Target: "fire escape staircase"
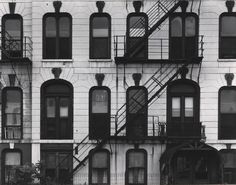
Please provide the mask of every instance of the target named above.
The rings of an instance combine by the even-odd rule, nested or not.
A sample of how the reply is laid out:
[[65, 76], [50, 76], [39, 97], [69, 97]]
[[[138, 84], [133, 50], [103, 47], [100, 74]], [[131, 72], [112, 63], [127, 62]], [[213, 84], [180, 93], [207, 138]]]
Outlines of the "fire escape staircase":
[[[125, 102], [116, 113], [115, 117], [115, 126], [110, 129], [114, 131], [109, 135], [103, 137], [105, 138], [98, 140], [90, 140], [88, 135], [79, 143], [77, 145], [73, 150], [74, 167], [71, 173], [69, 178], [72, 178], [75, 173], [87, 164], [89, 157], [95, 152], [102, 148], [106, 144], [112, 139], [125, 136], [125, 129], [127, 125], [126, 114], [126, 104]], [[169, 63], [162, 64], [161, 66], [144, 84], [148, 91], [148, 101], [144, 103], [137, 113], [150, 106], [164, 93], [166, 88], [173, 80], [177, 78], [183, 69], [188, 66], [189, 62], [179, 65], [173, 65]], [[181, 5], [182, 1], [164, 1], [168, 4], [164, 5], [161, 1], [157, 1], [153, 6], [148, 12], [148, 16], [153, 18], [149, 19], [149, 23], [152, 23], [147, 34], [144, 35], [142, 39], [143, 40], [147, 39], [156, 29], [160, 29], [161, 24], [167, 19], [169, 15], [173, 12]], [[158, 121], [157, 132], [152, 132], [152, 136], [157, 136], [157, 138], [161, 140], [165, 137], [164, 131], [165, 127]], [[136, 121], [137, 117], [130, 121], [131, 122]], [[133, 96], [138, 96], [138, 92]], [[138, 45], [141, 41], [135, 44]], [[159, 13], [155, 13], [156, 10]]]
[[[133, 37], [140, 38], [135, 42], [133, 43], [131, 47], [127, 48], [127, 35], [114, 35], [114, 46], [115, 60], [116, 64], [121, 64], [142, 62], [155, 63], [174, 63], [172, 59], [169, 59], [167, 50], [168, 50], [169, 41], [168, 38], [157, 38], [153, 35], [160, 30], [164, 23], [169, 17], [171, 13], [175, 12], [180, 6], [185, 6], [186, 0], [172, 0], [174, 1], [164, 0], [165, 1], [158, 0], [146, 13], [149, 19], [148, 24], [148, 30], [145, 34], [145, 29], [132, 29], [129, 34]], [[137, 54], [142, 50], [142, 43], [146, 42], [148, 40], [148, 47], [151, 51], [148, 52], [156, 56], [158, 55], [158, 58], [154, 57], [154, 59], [147, 58], [141, 59], [134, 57]], [[203, 54], [203, 36], [199, 34], [199, 42], [198, 42], [200, 54], [194, 61], [190, 61], [190, 63], [197, 63], [201, 62]], [[134, 27], [142, 24], [142, 20], [140, 19], [133, 25]], [[181, 63], [187, 62], [184, 59]]]
[[[7, 31], [0, 31], [1, 39], [0, 49], [1, 53], [1, 63], [8, 63], [8, 62], [12, 63], [31, 64], [32, 62], [32, 49], [33, 51], [32, 45], [32, 41], [30, 37], [26, 36], [25, 35], [22, 39], [18, 38], [17, 39], [11, 36]], [[22, 52], [21, 53], [19, 56], [14, 56], [10, 53], [16, 51]], [[2, 43], [5, 42], [5, 44]], [[1, 26], [0, 29], [1, 30]], [[4, 58], [3, 56], [4, 54]]]

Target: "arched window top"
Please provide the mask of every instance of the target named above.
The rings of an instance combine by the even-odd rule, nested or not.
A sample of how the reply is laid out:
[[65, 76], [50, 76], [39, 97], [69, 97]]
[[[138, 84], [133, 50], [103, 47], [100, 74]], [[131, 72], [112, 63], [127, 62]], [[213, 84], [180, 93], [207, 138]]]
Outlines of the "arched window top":
[[110, 37], [111, 21], [111, 16], [107, 13], [93, 13], [90, 17], [90, 27], [92, 34], [91, 36], [94, 37]]
[[48, 93], [51, 94], [49, 93], [60, 94], [65, 93], [72, 94], [73, 92], [73, 87], [71, 83], [67, 81], [60, 79], [52, 79], [47, 81], [42, 84], [41, 89], [44, 93]]
[[195, 82], [191, 80], [187, 79], [178, 79], [180, 80], [176, 80], [172, 82], [171, 83], [168, 87], [168, 89], [167, 87], [168, 92], [173, 93], [192, 93], [190, 94], [198, 93], [198, 94], [200, 93], [200, 89], [199, 85]]
[[[3, 31], [6, 31], [11, 37], [16, 38], [21, 38], [23, 33], [22, 34], [23, 28], [23, 19], [21, 15], [17, 14], [5, 14], [2, 18], [2, 22], [3, 28], [2, 26]], [[7, 36], [6, 33], [5, 36]]]

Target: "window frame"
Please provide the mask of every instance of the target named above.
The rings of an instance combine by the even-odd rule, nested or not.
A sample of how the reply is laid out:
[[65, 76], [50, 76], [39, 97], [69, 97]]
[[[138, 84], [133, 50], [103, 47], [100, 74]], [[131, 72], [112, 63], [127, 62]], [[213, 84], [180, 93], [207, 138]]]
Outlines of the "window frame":
[[23, 154], [21, 150], [19, 149], [4, 149], [2, 152], [2, 158], [3, 156], [2, 165], [2, 182], [3, 184], [7, 183], [5, 181], [5, 176], [6, 166], [5, 168], [6, 154], [9, 153], [19, 153], [20, 155], [20, 161], [21, 159], [20, 164], [21, 166], [23, 163], [23, 157], [22, 153]]
[[93, 176], [92, 171], [93, 167], [92, 163], [93, 155], [97, 153], [102, 152], [106, 153], [107, 157], [107, 163], [108, 165], [106, 169], [107, 169], [107, 183], [102, 183], [105, 185], [110, 185], [110, 151], [106, 149], [101, 149], [97, 150], [93, 149], [91, 151], [90, 149], [89, 156], [89, 170], [88, 168], [89, 172], [89, 184], [92, 185], [101, 185], [98, 183], [92, 183], [92, 174]]
[[[170, 85], [168, 85], [167, 90], [167, 109], [166, 107], [167, 112], [166, 113], [168, 122], [173, 122], [172, 119], [172, 98], [175, 97], [180, 97], [180, 118], [183, 119], [187, 117], [184, 115], [185, 109], [184, 102], [183, 104], [183, 99], [190, 97], [192, 98], [193, 96], [193, 108], [195, 107], [195, 109], [193, 109], [193, 114], [194, 123], [198, 123], [200, 118], [200, 88], [198, 84], [194, 81], [187, 79], [181, 79], [173, 81], [172, 81]], [[183, 92], [171, 92], [171, 88], [179, 85], [186, 85], [191, 86], [193, 87], [195, 92], [191, 93], [185, 92], [183, 89]], [[184, 120], [179, 120], [181, 121], [176, 121], [182, 123], [183, 121]]]
[[20, 129], [21, 134], [20, 138], [11, 138], [12, 139], [22, 139], [23, 137], [23, 92], [21, 88], [20, 87], [16, 87], [8, 86], [9, 87], [4, 87], [2, 90], [2, 139], [10, 139], [10, 138], [6, 138], [6, 137], [5, 133], [4, 128], [9, 127], [6, 124], [6, 115], [5, 110], [7, 102], [7, 97], [6, 99], [7, 93], [8, 90], [12, 91], [10, 90], [15, 90], [19, 92], [20, 94], [20, 100], [21, 98], [20, 105], [21, 103], [20, 112], [21, 112], [20, 115], [21, 116], [20, 121], [21, 122], [20, 126], [16, 126], [18, 127], [22, 127]]
[[[222, 156], [224, 153], [229, 154], [227, 153], [234, 154], [236, 157], [236, 149], [221, 149], [219, 152], [222, 158], [224, 157]], [[224, 160], [222, 160], [223, 166], [223, 178], [225, 174], [225, 170], [228, 171], [226, 173], [234, 173], [230, 170], [233, 170], [236, 175], [236, 165], [235, 168], [224, 168]], [[225, 182], [225, 179], [224, 182], [224, 183], [231, 184], [235, 184], [236, 182], [236, 181], [233, 183], [231, 183]]]
[[[148, 136], [148, 109], [147, 105], [141, 112], [140, 110], [134, 113], [130, 113], [129, 111], [130, 107], [130, 102], [128, 102], [132, 99], [129, 100], [129, 92], [133, 90], [141, 91], [145, 93], [144, 95], [145, 100], [144, 105], [148, 102], [148, 91], [146, 87], [144, 86], [132, 86], [128, 88], [126, 92], [126, 117], [127, 123], [126, 132], [126, 136], [131, 137], [144, 137]], [[132, 118], [133, 116], [138, 117], [139, 115], [140, 119], [144, 118], [144, 120], [142, 120], [142, 125], [141, 125], [143, 129], [141, 130], [143, 131], [142, 135], [137, 135], [132, 132], [134, 126], [132, 123], [133, 122], [132, 120], [138, 118]], [[132, 124], [129, 124], [129, 120], [131, 120], [131, 123]], [[138, 126], [137, 124], [136, 126]], [[142, 106], [143, 108], [143, 105]]]
[[[68, 144], [62, 143], [64, 144], [59, 143], [61, 144], [42, 144], [40, 145], [41, 149], [40, 155], [42, 160], [45, 162], [47, 154], [55, 154], [55, 167], [56, 165], [55, 171], [56, 183], [59, 179], [60, 181], [59, 176], [60, 165], [59, 167], [60, 162], [58, 163], [57, 163], [60, 159], [60, 154], [65, 154], [67, 159], [67, 157], [71, 157], [68, 159], [70, 160], [69, 163], [70, 163], [69, 166], [68, 171], [69, 169], [69, 173], [71, 173], [73, 169], [73, 146], [74, 145], [66, 143]], [[43, 170], [43, 175], [46, 176], [46, 169], [49, 169], [45, 167]], [[68, 185], [72, 185], [74, 183], [70, 182], [69, 183]], [[71, 180], [67, 179], [65, 179], [69, 181]]]
[[222, 134], [221, 125], [222, 127], [221, 118], [222, 114], [235, 115], [236, 117], [236, 113], [221, 113], [221, 106], [220, 108], [221, 102], [221, 95], [222, 91], [227, 90], [235, 90], [236, 92], [236, 86], [223, 86], [219, 89], [218, 94], [218, 139], [221, 140], [229, 139], [233, 140], [231, 139], [236, 139], [236, 133], [234, 137], [235, 138], [224, 138], [223, 139]]
[[[218, 55], [219, 59], [235, 59], [236, 57], [236, 51], [234, 55], [234, 56], [231, 57], [223, 56], [222, 51], [223, 50], [222, 45], [222, 40], [223, 38], [221, 37], [227, 37], [225, 36], [221, 36], [222, 28], [221, 30], [222, 26], [222, 18], [225, 17], [230, 17], [232, 16], [236, 18], [236, 12], [222, 12], [224, 13], [220, 14], [219, 19], [219, 39], [218, 43], [219, 41], [218, 45], [219, 43], [218, 47], [219, 45], [218, 50]], [[228, 37], [226, 38], [235, 38], [236, 40], [236, 36], [230, 36]], [[236, 33], [236, 28], [235, 30], [235, 35]]]
[[[73, 90], [74, 92], [73, 86], [71, 83], [65, 80], [59, 79], [54, 79], [46, 81], [42, 84], [41, 89], [41, 111], [40, 109], [41, 114], [40, 118], [41, 122], [40, 124], [41, 128], [41, 132], [40, 135], [41, 139], [73, 139], [73, 105], [74, 101]], [[68, 123], [67, 127], [66, 138], [62, 138], [60, 131], [61, 127], [61, 124], [55, 126], [56, 137], [54, 138], [48, 137], [47, 132], [47, 116], [46, 101], [47, 97], [51, 97], [56, 99], [54, 103], [59, 103], [59, 99], [65, 97], [63, 98], [67, 97], [69, 99], [68, 110]], [[56, 85], [54, 84], [65, 86], [67, 86], [69, 90], [69, 93], [58, 92], [52, 93], [47, 93], [46, 90], [51, 85]], [[59, 108], [61, 107], [55, 107], [55, 115], [54, 119], [56, 120], [60, 120], [61, 118], [59, 115]]]
[[[43, 45], [42, 53], [43, 59], [72, 59], [72, 24], [73, 22], [71, 14], [70, 14], [66, 12], [61, 12], [59, 13], [48, 13], [44, 14], [43, 18], [42, 31], [43, 29], [42, 40], [42, 47]], [[61, 37], [59, 35], [59, 28], [60, 24], [59, 23], [59, 19], [63, 17], [65, 17], [69, 18], [69, 26], [70, 32], [68, 49], [70, 53], [68, 54], [71, 55], [67, 58], [61, 58], [59, 57], [60, 49], [60, 41], [59, 41]], [[46, 48], [46, 20], [48, 17], [52, 17], [55, 18], [56, 24], [56, 31], [55, 29], [56, 34], [55, 41], [56, 39], [55, 48], [55, 54], [56, 56], [52, 58], [46, 56], [47, 52]]]
[[[89, 58], [92, 59], [110, 59], [111, 57], [111, 18], [110, 14], [102, 12], [98, 12], [100, 13], [95, 13], [91, 14], [89, 21], [89, 45], [90, 43], [89, 52]], [[97, 17], [101, 18], [102, 17], [106, 17], [108, 21], [108, 37], [93, 37], [93, 30], [92, 23], [94, 18], [98, 18]], [[96, 39], [97, 38], [107, 38], [107, 42], [108, 46], [107, 56], [105, 57], [95, 57], [94, 55], [94, 51], [97, 49], [93, 47], [94, 39]]]
[[[111, 115], [111, 90], [106, 86], [94, 86], [90, 88], [89, 93], [89, 138], [92, 139], [101, 139], [110, 136], [111, 123], [110, 119]], [[94, 91], [96, 91], [97, 90], [104, 90], [107, 92], [108, 98], [108, 102], [107, 100], [108, 105], [107, 109], [108, 107], [107, 113], [93, 113], [92, 110], [92, 96]], [[101, 134], [97, 133], [98, 129], [95, 124], [99, 122], [102, 126], [104, 129], [102, 130], [109, 133], [105, 134], [103, 132], [102, 137], [96, 136], [93, 135], [94, 131], [99, 135]], [[102, 123], [98, 121], [101, 119], [103, 118], [103, 119]], [[96, 127], [95, 130], [94, 130], [94, 126]], [[108, 127], [105, 129], [106, 125]], [[93, 121], [96, 120], [96, 123]]]
[[[148, 57], [148, 39], [145, 39], [143, 42], [143, 49], [141, 49], [141, 51], [145, 54], [143, 54], [144, 56], [143, 57], [137, 56], [135, 56], [137, 52], [138, 51], [133, 50], [131, 53], [129, 52], [130, 48], [132, 48], [131, 44], [132, 42], [132, 38], [137, 39], [143, 40], [142, 39], [145, 34], [146, 35], [148, 31], [148, 15], [146, 13], [142, 12], [131, 12], [133, 13], [129, 13], [126, 20], [126, 50], [131, 57], [141, 59], [147, 59]], [[130, 19], [133, 17], [143, 17], [145, 20], [145, 27], [144, 25], [145, 32], [143, 36], [137, 37], [134, 37], [130, 36], [130, 28], [131, 30], [130, 23]], [[140, 47], [136, 48], [140, 50], [140, 49]], [[138, 42], [139, 42], [138, 40], [135, 44]]]
[[[18, 57], [23, 57], [23, 19], [21, 15], [19, 14], [5, 14], [4, 16], [3, 14], [2, 21], [2, 31], [1, 29], [2, 33], [1, 32], [2, 40], [2, 46], [6, 51], [5, 36], [4, 34], [6, 30], [5, 25], [6, 21], [10, 19], [16, 19], [20, 21], [20, 27], [21, 25], [20, 33], [20, 37], [19, 41], [20, 41], [21, 50], [12, 51], [10, 50], [6, 50], [9, 51], [13, 52], [14, 55], [14, 52], [18, 52], [20, 56]], [[2, 52], [2, 59], [6, 59], [7, 57], [7, 55], [6, 57], [3, 51]]]
[[128, 173], [129, 175], [129, 154], [133, 152], [135, 152], [140, 153], [140, 152], [144, 154], [144, 168], [143, 166], [144, 170], [144, 183], [135, 184], [138, 185], [147, 185], [147, 177], [148, 171], [147, 173], [148, 169], [148, 165], [147, 162], [148, 164], [147, 158], [148, 160], [147, 151], [144, 149], [129, 149], [128, 151], [127, 149], [126, 156], [126, 164], [125, 179], [125, 185], [133, 185], [129, 183], [129, 179], [127, 178], [129, 178]]
[[[199, 40], [198, 42], [199, 36], [199, 17], [196, 13], [192, 12], [175, 12], [171, 14], [169, 18], [169, 59], [177, 60], [186, 59], [189, 57], [185, 55], [188, 53], [186, 49], [189, 48], [184, 46], [187, 44], [186, 38], [188, 38], [185, 33], [186, 25], [186, 18], [189, 17], [194, 17], [195, 19], [195, 26], [196, 24], [195, 31], [195, 36], [192, 36], [190, 37], [195, 39], [194, 52], [195, 52], [193, 58], [197, 58], [198, 56], [199, 51], [198, 50]], [[177, 17], [180, 17], [182, 21], [182, 36], [180, 37], [172, 37], [172, 34], [171, 36], [172, 30], [171, 21]], [[173, 56], [174, 54], [173, 50], [172, 52], [173, 43], [175, 43], [172, 38], [181, 38], [181, 45], [182, 45], [181, 49], [182, 51], [181, 58], [174, 58], [177, 56]]]

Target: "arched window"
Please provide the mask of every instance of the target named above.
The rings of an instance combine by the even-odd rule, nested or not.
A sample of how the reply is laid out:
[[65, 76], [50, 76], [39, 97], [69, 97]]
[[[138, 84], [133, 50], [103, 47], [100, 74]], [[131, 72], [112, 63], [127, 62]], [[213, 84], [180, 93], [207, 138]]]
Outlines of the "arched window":
[[92, 150], [90, 151], [89, 166], [89, 184], [94, 185], [101, 185], [99, 184], [106, 185], [110, 185], [110, 152], [107, 150], [103, 149], [95, 152]]
[[110, 59], [111, 57], [111, 18], [109, 14], [100, 12], [102, 13], [93, 13], [90, 17], [90, 58], [93, 59]]
[[70, 14], [68, 13], [48, 13], [43, 16], [43, 58], [46, 59], [71, 59], [72, 57], [72, 18]]
[[127, 89], [126, 96], [126, 106], [127, 106], [126, 110], [127, 110], [126, 114], [127, 126], [126, 135], [129, 137], [143, 137], [147, 136], [147, 127], [148, 117], [147, 119], [148, 113], [148, 109], [146, 105], [147, 103], [148, 98], [148, 94], [147, 89], [143, 86], [132, 86]]
[[229, 59], [236, 58], [236, 44], [235, 46], [236, 38], [236, 13], [234, 12], [225, 12], [221, 14], [219, 18], [219, 58], [225, 59]]
[[143, 149], [131, 149], [127, 151], [126, 156], [126, 175], [125, 184], [128, 185], [134, 185], [132, 184], [139, 185], [147, 185], [147, 152]]
[[20, 139], [22, 138], [22, 134], [23, 128], [22, 129], [23, 111], [23, 103], [22, 101], [23, 97], [22, 90], [18, 87], [5, 87], [2, 92], [2, 133], [3, 139]]
[[199, 85], [195, 82], [191, 80], [185, 79], [180, 79], [172, 82], [167, 88], [167, 135], [172, 136], [180, 136], [199, 137], [201, 132], [201, 125], [199, 121], [200, 101], [200, 90]]
[[7, 14], [2, 17], [2, 49], [3, 47], [2, 54], [2, 59], [6, 59], [10, 57], [22, 57], [23, 51], [23, 19], [21, 15], [17, 14]]
[[141, 42], [142, 38], [146, 33], [147, 35], [148, 27], [148, 15], [142, 12], [136, 12], [134, 13], [130, 13], [127, 17], [127, 29], [126, 33], [127, 33], [126, 37], [127, 51], [130, 57], [144, 59], [148, 58], [148, 39], [146, 39]]
[[89, 135], [90, 139], [99, 139], [110, 136], [110, 90], [108, 87], [104, 86], [95, 86], [90, 89], [89, 94]]
[[236, 182], [236, 150], [234, 149], [223, 149], [219, 151], [222, 157], [223, 161], [223, 175], [224, 183], [227, 184], [235, 184]]
[[68, 82], [64, 80], [58, 79], [50, 80], [44, 83], [41, 88], [41, 139], [72, 139], [73, 131], [73, 86]]
[[234, 86], [223, 86], [225, 87], [221, 87], [219, 91], [219, 110], [218, 108], [219, 114], [219, 118], [218, 123], [219, 121], [218, 132], [218, 138], [221, 139], [236, 139], [236, 132], [235, 134], [236, 126], [236, 87]]
[[198, 18], [197, 14], [193, 13], [174, 13], [170, 16], [169, 33], [169, 55], [170, 59], [186, 59], [193, 58], [198, 56]]
[[3, 162], [2, 160], [3, 168], [3, 173], [1, 174], [5, 175], [2, 177], [2, 183], [5, 184], [12, 184], [13, 181], [15, 176], [16, 171], [15, 167], [22, 165], [22, 155], [21, 151], [16, 149], [10, 150], [9, 151], [8, 149], [3, 151]]

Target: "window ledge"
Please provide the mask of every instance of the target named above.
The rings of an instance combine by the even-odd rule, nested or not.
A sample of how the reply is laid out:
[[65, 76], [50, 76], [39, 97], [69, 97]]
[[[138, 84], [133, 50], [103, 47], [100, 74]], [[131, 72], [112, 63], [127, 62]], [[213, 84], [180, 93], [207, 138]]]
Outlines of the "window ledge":
[[73, 59], [42, 59], [42, 62], [61, 62], [66, 63], [69, 62], [67, 63], [73, 62]]
[[236, 62], [236, 59], [217, 59], [218, 62]]
[[114, 60], [110, 59], [90, 59], [87, 61], [92, 62], [112, 62]]

